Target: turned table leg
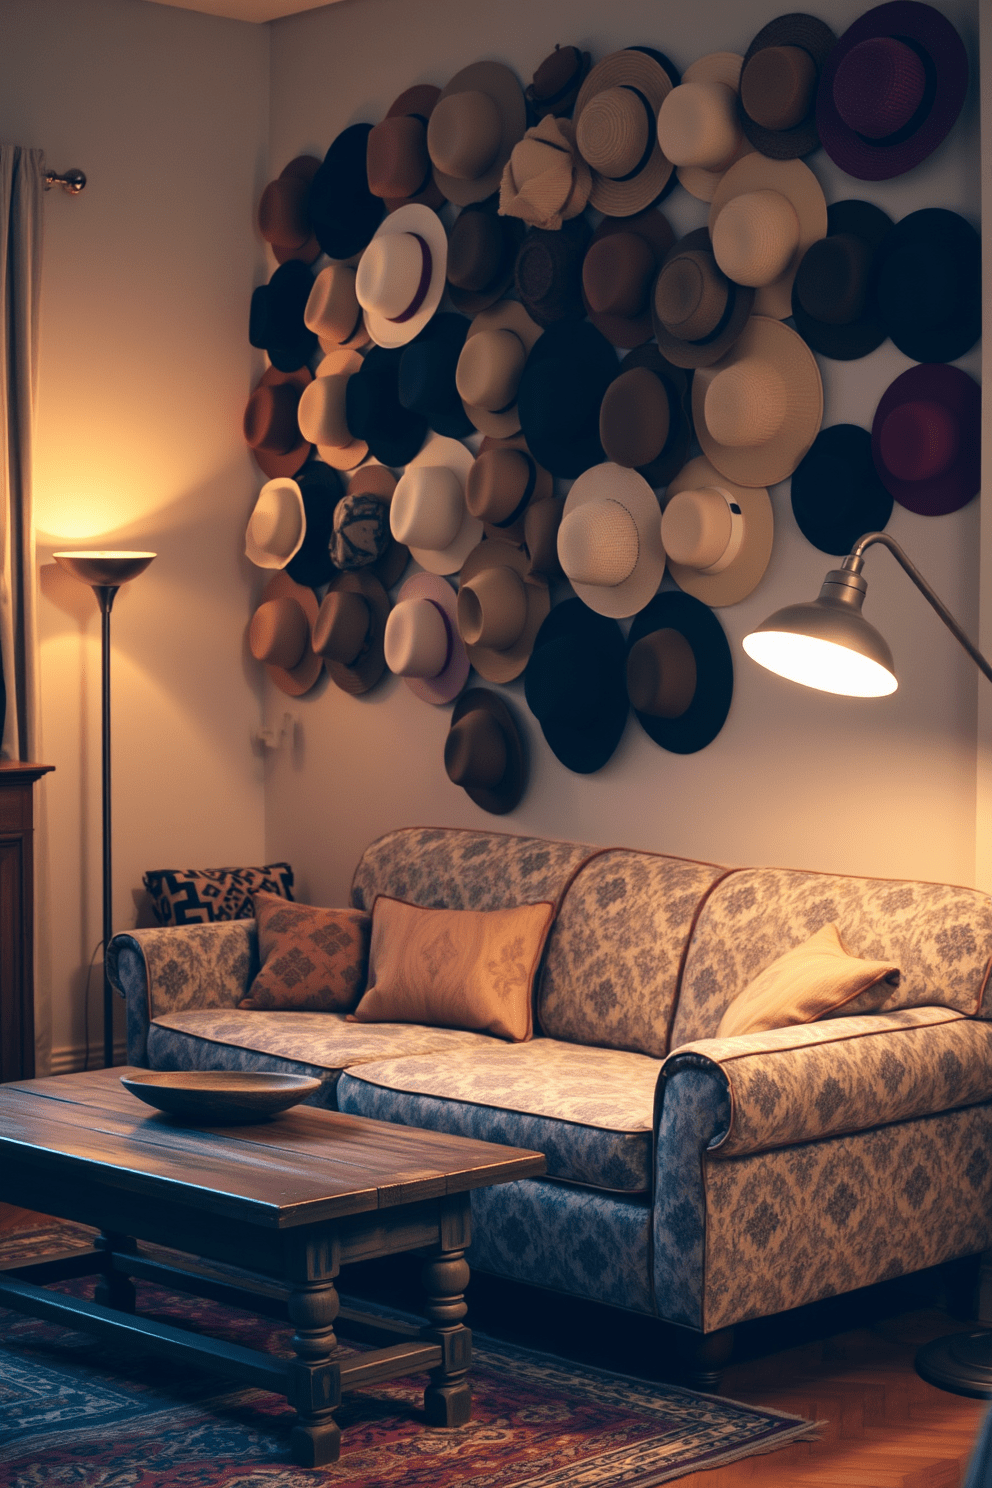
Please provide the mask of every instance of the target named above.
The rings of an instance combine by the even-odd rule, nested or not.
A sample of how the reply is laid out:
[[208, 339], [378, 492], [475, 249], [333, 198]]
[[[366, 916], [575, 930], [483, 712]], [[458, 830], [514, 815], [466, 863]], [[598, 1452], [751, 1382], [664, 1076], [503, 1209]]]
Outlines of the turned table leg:
[[297, 1359], [288, 1367], [287, 1398], [297, 1413], [290, 1440], [292, 1461], [306, 1467], [319, 1467], [338, 1460], [340, 1450], [340, 1430], [332, 1413], [340, 1403], [340, 1368], [330, 1360], [338, 1345], [333, 1326], [340, 1304], [334, 1282], [294, 1283], [287, 1303], [289, 1316], [295, 1327], [292, 1343]]
[[132, 1280], [122, 1273], [113, 1269], [112, 1258], [114, 1253], [135, 1253], [137, 1243], [130, 1237], [117, 1232], [102, 1231], [94, 1243], [96, 1248], [104, 1253], [104, 1266], [94, 1291], [94, 1300], [97, 1304], [128, 1313], [135, 1313], [136, 1292]]
[[430, 1324], [423, 1331], [423, 1336], [438, 1341], [443, 1351], [442, 1365], [431, 1371], [431, 1381], [424, 1394], [425, 1416], [429, 1425], [454, 1427], [466, 1424], [471, 1419], [471, 1391], [468, 1375], [471, 1358], [471, 1331], [461, 1322], [468, 1310], [463, 1295], [469, 1281], [470, 1271], [462, 1250], [441, 1251], [426, 1260], [422, 1272], [422, 1282], [426, 1296], [424, 1313]]

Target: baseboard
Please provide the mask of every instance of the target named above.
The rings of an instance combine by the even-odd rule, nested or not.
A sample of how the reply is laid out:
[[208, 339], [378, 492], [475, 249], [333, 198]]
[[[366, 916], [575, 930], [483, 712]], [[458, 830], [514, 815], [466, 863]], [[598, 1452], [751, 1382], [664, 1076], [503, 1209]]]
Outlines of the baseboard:
[[[102, 1067], [103, 1052], [102, 1044], [89, 1046], [88, 1059], [86, 1045], [80, 1044], [51, 1049], [50, 1072], [52, 1076], [81, 1071], [85, 1068], [97, 1069]], [[114, 1045], [114, 1064], [126, 1064], [126, 1042], [122, 1040]]]

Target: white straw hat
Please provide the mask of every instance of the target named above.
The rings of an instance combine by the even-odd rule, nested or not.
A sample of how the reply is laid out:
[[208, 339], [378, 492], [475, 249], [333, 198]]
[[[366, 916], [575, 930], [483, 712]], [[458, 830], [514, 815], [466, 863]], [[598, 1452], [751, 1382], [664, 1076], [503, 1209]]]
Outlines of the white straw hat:
[[313, 381], [308, 384], [300, 398], [297, 416], [302, 436], [317, 446], [320, 458], [337, 470], [355, 469], [368, 456], [368, 444], [353, 437], [346, 420], [346, 396], [348, 379], [362, 367], [362, 357], [354, 350], [337, 350], [329, 353], [319, 364]]
[[736, 604], [752, 592], [763, 576], [771, 554], [774, 532], [772, 507], [766, 487], [744, 487], [722, 476], [704, 456], [690, 461], [669, 484], [661, 521], [661, 535], [668, 559], [668, 571], [680, 588], [711, 607]]
[[626, 618], [640, 611], [658, 589], [665, 572], [666, 557], [660, 535], [660, 513], [658, 501], [647, 481], [635, 471], [608, 462], [592, 467], [576, 479], [567, 496], [558, 536], [558, 556], [563, 570], [579, 598], [597, 613], [614, 618]]
[[700, 58], [682, 73], [682, 81], [663, 102], [658, 115], [658, 138], [663, 152], [676, 166], [679, 181], [690, 194], [706, 202], [711, 201], [720, 179], [729, 167], [754, 149], [743, 133], [739, 112], [739, 82], [743, 59], [739, 54], [717, 51]]
[[383, 645], [388, 669], [401, 677], [409, 688], [421, 700], [436, 705], [451, 701], [464, 687], [470, 669], [466, 649], [457, 628], [455, 591], [444, 578], [427, 573], [412, 576], [402, 587], [386, 622]]
[[284, 570], [303, 544], [306, 530], [305, 512], [301, 489], [293, 478], [279, 477], [267, 482], [260, 491], [246, 529], [245, 554], [251, 562], [262, 569]]
[[447, 437], [435, 435], [408, 464], [396, 487], [390, 506], [390, 527], [395, 539], [409, 548], [416, 561], [432, 574], [452, 574], [458, 571], [469, 552], [483, 537], [483, 523], [469, 513], [465, 499], [466, 482], [473, 463], [473, 455], [463, 443]]
[[384, 219], [358, 262], [355, 285], [357, 298], [365, 311], [365, 325], [372, 340], [381, 347], [395, 347], [407, 344], [420, 332], [437, 310], [446, 282], [447, 238], [444, 226], [436, 212], [419, 203], [398, 208]]
[[800, 160], [772, 160], [754, 152], [737, 161], [722, 177], [712, 199], [708, 227], [717, 264], [732, 282], [755, 288], [754, 314], [784, 319], [792, 315], [791, 295], [793, 282], [800, 263], [809, 246], [827, 236], [827, 209], [823, 191], [811, 170]]

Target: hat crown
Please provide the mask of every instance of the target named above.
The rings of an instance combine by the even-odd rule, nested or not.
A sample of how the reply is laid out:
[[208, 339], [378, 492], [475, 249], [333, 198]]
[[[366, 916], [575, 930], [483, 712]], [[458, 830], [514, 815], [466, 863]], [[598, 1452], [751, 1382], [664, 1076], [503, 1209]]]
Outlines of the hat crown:
[[663, 153], [675, 166], [690, 166], [712, 169], [720, 168], [736, 151], [741, 141], [741, 131], [737, 115], [737, 96], [733, 89], [720, 81], [701, 81], [680, 84], [670, 92], [661, 105], [657, 125], [658, 140]]
[[506, 740], [502, 729], [491, 713], [484, 709], [477, 708], [471, 710], [453, 724], [446, 738], [444, 749], [444, 762], [447, 775], [454, 784], [467, 788], [492, 789], [500, 784], [506, 773], [508, 758]]
[[475, 211], [462, 211], [451, 228], [448, 241], [447, 278], [456, 287], [471, 293], [477, 293], [485, 289], [499, 272], [504, 250], [503, 228], [499, 218], [487, 212]]
[[465, 497], [467, 508], [472, 516], [492, 524], [501, 524], [515, 513], [525, 495], [533, 473], [533, 462], [524, 452], [511, 448], [497, 447], [481, 451], [473, 463], [467, 479]]
[[598, 638], [566, 633], [555, 637], [535, 650], [528, 665], [525, 682], [528, 705], [542, 726], [563, 726], [581, 730], [595, 725], [602, 708], [610, 703], [615, 680], [608, 656]]
[[866, 39], [851, 48], [839, 63], [833, 83], [833, 101], [839, 115], [848, 127], [868, 140], [878, 141], [898, 133], [909, 125], [924, 99], [927, 83], [926, 69], [921, 58], [911, 46], [894, 36], [879, 36]]
[[692, 250], [679, 254], [665, 264], [655, 284], [654, 303], [658, 319], [669, 333], [685, 341], [700, 341], [711, 335], [719, 325], [726, 311], [729, 289], [727, 280], [710, 253]]
[[813, 244], [805, 254], [798, 270], [795, 285], [796, 296], [804, 311], [813, 318], [825, 324], [850, 324], [862, 315], [866, 302], [872, 257], [871, 249], [864, 239], [853, 234], [833, 234]]
[[563, 517], [558, 534], [558, 553], [563, 571], [570, 582], [598, 587], [616, 587], [630, 577], [636, 567], [640, 551], [640, 539], [636, 522], [627, 507], [613, 497], [578, 505]]
[[728, 201], [718, 214], [712, 228], [713, 253], [720, 268], [733, 282], [750, 287], [758, 287], [772, 283], [784, 274], [800, 243], [800, 224], [792, 203], [783, 193], [766, 188], [740, 194]]
[[249, 628], [249, 647], [256, 659], [266, 664], [290, 670], [299, 664], [305, 653], [310, 635], [310, 628], [306, 615], [298, 601], [291, 596], [281, 596], [262, 603], [254, 613]]
[[697, 671], [695, 655], [689, 642], [681, 631], [665, 626], [641, 638], [631, 647], [627, 660], [626, 673], [628, 697], [634, 709], [651, 717], [672, 719], [680, 717], [689, 709], [696, 691]]
[[801, 46], [783, 45], [759, 48], [743, 68], [740, 83], [741, 103], [748, 116], [759, 126], [770, 131], [792, 130], [804, 120], [813, 108], [817, 79], [817, 68], [812, 56]]
[[650, 144], [654, 121], [642, 96], [632, 88], [622, 85], [604, 89], [594, 95], [582, 110], [576, 124], [576, 141], [580, 154], [593, 169], [609, 179], [620, 180], [636, 171]]
[[620, 374], [606, 390], [600, 410], [600, 440], [608, 460], [627, 468], [637, 468], [648, 465], [660, 455], [667, 441], [671, 425], [670, 392], [666, 383], [647, 367], [634, 367]]
[[467, 404], [495, 413], [505, 411], [515, 403], [517, 389], [527, 356], [526, 348], [518, 335], [508, 327], [480, 331], [468, 337], [459, 357], [456, 373], [456, 383], [459, 394]]
[[408, 467], [398, 483], [390, 507], [390, 527], [396, 540], [410, 547], [438, 551], [446, 549], [458, 536], [465, 514], [465, 500], [462, 486], [454, 470], [446, 466], [414, 466]]
[[346, 389], [350, 374], [339, 373], [316, 378], [306, 386], [300, 398], [298, 408], [298, 420], [300, 431], [310, 443], [338, 448], [346, 447], [353, 440], [345, 417]]
[[398, 601], [388, 616], [384, 634], [384, 653], [387, 666], [394, 674], [410, 678], [427, 679], [441, 675], [450, 660], [451, 648], [450, 622], [440, 607], [430, 599], [407, 599]]
[[300, 436], [297, 415], [300, 391], [293, 383], [263, 384], [254, 390], [248, 402], [244, 417], [244, 434], [249, 447], [268, 453], [282, 455], [294, 448]]
[[734, 447], [756, 447], [772, 439], [782, 426], [786, 415], [788, 394], [782, 375], [774, 365], [757, 357], [744, 358], [720, 370], [713, 378], [706, 390], [704, 402], [704, 419], [709, 433], [718, 444]]
[[434, 108], [428, 125], [427, 142], [430, 159], [439, 171], [458, 180], [475, 180], [486, 174], [496, 160], [502, 140], [502, 121], [496, 102], [489, 94], [476, 90], [465, 90], [442, 97]]
[[258, 549], [269, 556], [287, 561], [295, 550], [302, 536], [301, 528], [305, 530], [305, 519], [300, 488], [295, 481], [285, 478], [277, 478], [266, 483], [261, 489], [249, 522], [250, 537]]
[[427, 149], [425, 123], [415, 115], [399, 115], [385, 118], [369, 132], [367, 146], [367, 173], [370, 193], [381, 198], [400, 198], [414, 195], [424, 188], [430, 172], [430, 162]]
[[655, 257], [644, 237], [637, 233], [621, 231], [607, 235], [591, 244], [583, 263], [583, 286], [590, 308], [594, 313], [629, 317], [642, 314], [647, 305], [650, 288], [656, 267]]
[[477, 645], [496, 650], [506, 650], [520, 638], [527, 623], [528, 611], [526, 585], [515, 569], [500, 564], [490, 568], [481, 570], [461, 584], [457, 600], [457, 618], [459, 633], [467, 645]]
[[314, 333], [341, 345], [355, 334], [361, 318], [361, 310], [355, 290], [356, 272], [349, 264], [334, 264], [323, 269], [316, 277], [308, 298], [304, 314], [305, 326]]
[[739, 505], [725, 492], [717, 488], [704, 488], [678, 492], [669, 499], [661, 520], [662, 543], [669, 558], [677, 564], [704, 572], [721, 572], [740, 548], [740, 538], [734, 545], [735, 551], [728, 556], [734, 538], [735, 514], [743, 527]]
[[322, 603], [314, 626], [312, 643], [314, 651], [330, 660], [351, 666], [357, 660], [366, 643], [370, 631], [371, 610], [364, 596], [356, 592], [339, 590], [328, 593]]
[[350, 492], [338, 502], [334, 510], [330, 557], [335, 566], [342, 571], [356, 571], [374, 564], [384, 555], [390, 543], [389, 514], [387, 503], [376, 495]]
[[895, 479], [908, 482], [932, 480], [944, 474], [953, 464], [958, 454], [960, 441], [959, 427], [951, 410], [941, 403], [929, 400], [917, 400], [898, 405], [889, 412], [880, 429], [879, 448], [883, 464]]
[[309, 182], [299, 178], [281, 177], [267, 184], [259, 203], [258, 214], [259, 231], [264, 240], [277, 247], [292, 250], [302, 248], [310, 234], [310, 223], [307, 203], [309, 192]]
[[403, 232], [399, 233], [381, 233], [372, 239], [360, 259], [356, 275], [356, 296], [361, 306], [393, 321], [406, 315], [421, 289], [424, 273], [430, 274], [430, 249], [418, 234]]

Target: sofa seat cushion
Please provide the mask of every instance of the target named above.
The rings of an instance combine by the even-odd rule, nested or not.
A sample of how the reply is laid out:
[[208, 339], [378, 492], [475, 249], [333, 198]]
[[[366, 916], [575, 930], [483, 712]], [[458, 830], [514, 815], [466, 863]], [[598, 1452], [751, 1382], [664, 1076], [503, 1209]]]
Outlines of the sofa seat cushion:
[[348, 1068], [338, 1083], [338, 1108], [355, 1114], [539, 1150], [546, 1155], [548, 1176], [599, 1189], [632, 1194], [649, 1192], [651, 1184], [654, 1094], [662, 1062], [642, 1055], [538, 1038], [528, 1043], [509, 1045], [486, 1040], [451, 1049], [445, 1059], [416, 1056], [382, 1060]]

